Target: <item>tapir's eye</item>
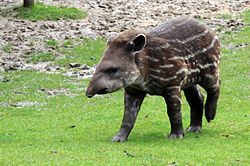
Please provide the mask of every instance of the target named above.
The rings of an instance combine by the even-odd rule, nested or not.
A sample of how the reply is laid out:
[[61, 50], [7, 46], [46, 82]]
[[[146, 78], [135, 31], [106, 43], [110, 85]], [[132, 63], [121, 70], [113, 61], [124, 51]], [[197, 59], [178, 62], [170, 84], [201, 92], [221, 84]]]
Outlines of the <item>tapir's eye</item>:
[[133, 50], [133, 45], [134, 47], [133, 43], [128, 43], [126, 47], [126, 50], [131, 51]]
[[118, 70], [118, 68], [112, 67], [107, 69], [104, 71], [104, 72], [111, 75], [115, 74]]

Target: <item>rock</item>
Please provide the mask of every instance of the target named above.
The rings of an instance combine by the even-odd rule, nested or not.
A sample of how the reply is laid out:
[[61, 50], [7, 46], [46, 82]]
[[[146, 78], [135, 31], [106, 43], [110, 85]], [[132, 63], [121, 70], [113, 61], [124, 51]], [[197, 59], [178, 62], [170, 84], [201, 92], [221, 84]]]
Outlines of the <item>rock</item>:
[[69, 67], [72, 68], [77, 68], [81, 66], [81, 64], [77, 63], [69, 63]]
[[0, 106], [3, 107], [9, 107], [9, 103], [5, 102], [0, 102]]
[[0, 73], [3, 72], [5, 72], [5, 70], [3, 66], [0, 66]]
[[5, 78], [5, 77], [0, 75], [0, 82], [4, 82]]
[[41, 89], [37, 89], [40, 91], [45, 93], [50, 96], [63, 95], [64, 95], [68, 94], [68, 90], [66, 89], [51, 89], [53, 90], [43, 88]]
[[89, 70], [90, 68], [90, 67], [84, 64], [84, 66], [83, 64], [80, 68], [83, 70]]
[[27, 101], [24, 101], [20, 102], [8, 104], [8, 106], [17, 107], [21, 108], [22, 107], [38, 106], [44, 105], [44, 103], [35, 102]]
[[43, 30], [47, 30], [49, 27], [47, 25], [43, 24], [41, 26], [40, 24], [40, 29]]

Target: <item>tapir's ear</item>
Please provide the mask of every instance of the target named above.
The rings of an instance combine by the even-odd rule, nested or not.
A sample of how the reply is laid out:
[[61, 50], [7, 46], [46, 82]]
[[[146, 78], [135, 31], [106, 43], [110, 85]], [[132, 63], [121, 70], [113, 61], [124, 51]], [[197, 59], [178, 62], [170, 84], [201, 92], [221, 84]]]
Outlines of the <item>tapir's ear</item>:
[[146, 44], [146, 36], [143, 34], [138, 34], [135, 38], [130, 44], [134, 45], [133, 46], [133, 52], [141, 52], [144, 48]]
[[115, 32], [111, 32], [107, 34], [107, 43], [109, 43], [119, 34]]

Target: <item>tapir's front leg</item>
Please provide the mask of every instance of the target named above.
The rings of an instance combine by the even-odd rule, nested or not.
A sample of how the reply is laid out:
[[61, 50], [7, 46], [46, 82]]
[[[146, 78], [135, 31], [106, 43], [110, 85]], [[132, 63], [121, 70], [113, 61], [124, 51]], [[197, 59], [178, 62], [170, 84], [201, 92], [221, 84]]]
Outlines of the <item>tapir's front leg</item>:
[[138, 113], [140, 109], [140, 107], [146, 94], [143, 92], [137, 92], [133, 90], [133, 93], [130, 92], [129, 89], [125, 89], [124, 100], [124, 114], [122, 124], [118, 133], [113, 137], [112, 141], [115, 142], [122, 142], [126, 141], [133, 127]]

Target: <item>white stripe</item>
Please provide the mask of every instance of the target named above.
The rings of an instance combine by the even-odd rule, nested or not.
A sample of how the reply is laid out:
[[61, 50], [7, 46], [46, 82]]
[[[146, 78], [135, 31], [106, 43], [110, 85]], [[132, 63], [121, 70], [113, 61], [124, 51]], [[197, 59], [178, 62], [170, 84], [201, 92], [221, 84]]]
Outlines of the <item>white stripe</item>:
[[172, 49], [178, 52], [180, 52], [182, 51], [174, 47], [172, 47]]
[[178, 77], [176, 75], [171, 77], [165, 78], [164, 78], [157, 76], [151, 74], [151, 77], [158, 79], [162, 81], [168, 81], [176, 79]]
[[165, 65], [159, 65], [159, 68], [171, 68], [175, 66], [172, 64], [167, 64]]
[[157, 72], [157, 73], [161, 73], [163, 71], [156, 69], [150, 69], [150, 71]]
[[219, 61], [218, 57], [215, 55], [211, 55], [215, 61]]
[[217, 67], [217, 63], [215, 62], [213, 63], [202, 65], [199, 64], [199, 66], [201, 69], [205, 69], [210, 67], [213, 66]]
[[197, 38], [204, 36], [208, 33], [208, 30], [204, 31], [204, 32], [199, 34], [192, 37], [190, 37], [184, 40], [183, 43], [184, 44]]
[[182, 101], [180, 97], [176, 95], [173, 95], [172, 98], [176, 98], [181, 104], [182, 102]]
[[203, 53], [210, 49], [214, 46], [214, 43], [217, 42], [215, 41], [219, 39], [217, 38], [219, 37], [215, 36], [212, 41], [210, 45], [206, 48], [203, 48], [203, 49], [191, 54], [187, 55], [188, 60], [189, 59], [201, 53]]
[[208, 33], [208, 30], [207, 30], [203, 32], [194, 36], [187, 38], [183, 40], [175, 39], [177, 40], [169, 40], [172, 42], [176, 42], [184, 44], [188, 42], [198, 38], [204, 36]]
[[197, 67], [197, 69], [189, 69], [189, 74], [196, 73], [196, 72], [200, 73], [200, 71]]
[[156, 58], [147, 56], [143, 56], [146, 58], [150, 60], [155, 62], [159, 62], [160, 61]]
[[183, 60], [184, 60], [184, 57], [176, 56], [170, 58], [167, 60], [180, 60], [178, 59]]
[[179, 69], [176, 73], [176, 74], [180, 74], [184, 72], [187, 73], [189, 71], [185, 68], [183, 68]]
[[164, 45], [163, 45], [156, 47], [156, 50], [161, 49], [165, 49], [170, 47], [171, 46], [167, 43]]
[[167, 87], [165, 88], [169, 90], [172, 89], [179, 89], [181, 87], [179, 86], [173, 86], [169, 87]]
[[215, 76], [210, 74], [205, 74], [204, 76], [208, 78], [213, 79], [215, 78]]
[[158, 86], [159, 87], [163, 87], [161, 85], [155, 82], [152, 82], [152, 84]]

